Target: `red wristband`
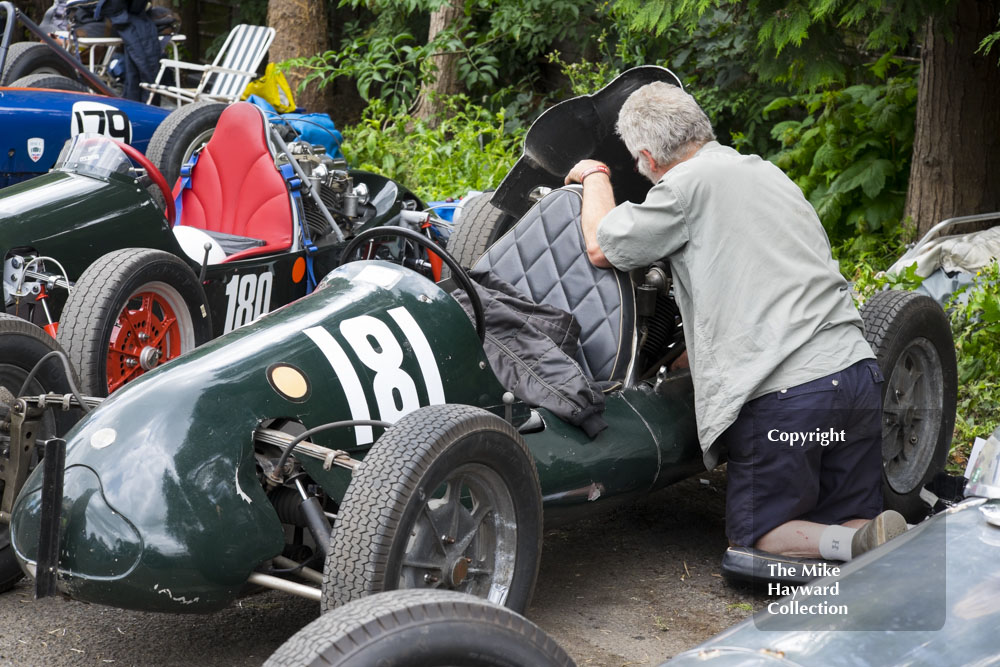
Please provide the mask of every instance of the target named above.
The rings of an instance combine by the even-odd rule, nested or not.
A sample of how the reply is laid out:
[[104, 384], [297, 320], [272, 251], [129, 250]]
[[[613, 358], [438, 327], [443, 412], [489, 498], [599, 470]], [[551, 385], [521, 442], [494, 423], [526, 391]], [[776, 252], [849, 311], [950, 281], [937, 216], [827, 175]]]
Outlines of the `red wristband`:
[[591, 168], [583, 172], [580, 177], [580, 183], [583, 184], [585, 178], [596, 173], [603, 173], [610, 178], [610, 172], [609, 168], [605, 165], [601, 164]]

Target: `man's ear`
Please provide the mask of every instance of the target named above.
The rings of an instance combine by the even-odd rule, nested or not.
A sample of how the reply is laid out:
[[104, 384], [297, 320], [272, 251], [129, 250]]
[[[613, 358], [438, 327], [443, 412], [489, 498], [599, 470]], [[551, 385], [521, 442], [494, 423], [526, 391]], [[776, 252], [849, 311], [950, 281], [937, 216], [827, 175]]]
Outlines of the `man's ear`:
[[660, 168], [660, 167], [649, 151], [643, 148], [640, 152], [640, 159], [645, 160], [649, 169], [651, 173], [656, 173]]

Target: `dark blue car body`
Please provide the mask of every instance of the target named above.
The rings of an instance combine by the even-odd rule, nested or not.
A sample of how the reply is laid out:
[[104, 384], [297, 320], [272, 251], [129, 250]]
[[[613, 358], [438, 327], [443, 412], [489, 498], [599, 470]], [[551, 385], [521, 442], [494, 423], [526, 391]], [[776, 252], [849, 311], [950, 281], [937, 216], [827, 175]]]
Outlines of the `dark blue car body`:
[[53, 166], [66, 140], [80, 132], [94, 132], [125, 141], [145, 153], [150, 138], [170, 110], [128, 100], [97, 95], [53, 90], [0, 87], [0, 188], [46, 173]]

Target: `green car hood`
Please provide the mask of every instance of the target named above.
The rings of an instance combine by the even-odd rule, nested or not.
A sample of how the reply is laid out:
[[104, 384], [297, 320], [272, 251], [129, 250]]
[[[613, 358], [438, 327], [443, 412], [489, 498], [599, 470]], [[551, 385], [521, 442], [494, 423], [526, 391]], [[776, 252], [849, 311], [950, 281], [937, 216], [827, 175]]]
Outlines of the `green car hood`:
[[54, 257], [62, 263], [71, 279], [76, 279], [91, 262], [107, 252], [124, 247], [147, 247], [180, 253], [164, 215], [151, 198], [132, 178], [116, 173], [104, 179], [67, 172], [54, 171], [0, 190], [0, 250], [5, 254], [13, 249], [30, 248], [41, 254]]

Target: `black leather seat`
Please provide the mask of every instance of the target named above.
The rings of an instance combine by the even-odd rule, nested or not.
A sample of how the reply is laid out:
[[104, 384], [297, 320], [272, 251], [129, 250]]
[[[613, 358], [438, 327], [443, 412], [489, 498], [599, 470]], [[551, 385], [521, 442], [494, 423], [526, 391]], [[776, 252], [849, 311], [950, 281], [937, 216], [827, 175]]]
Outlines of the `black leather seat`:
[[612, 269], [601, 269], [593, 266], [587, 256], [580, 223], [582, 192], [578, 185], [552, 191], [533, 206], [510, 231], [489, 248], [472, 268], [489, 270], [537, 302], [554, 306], [572, 314], [581, 326], [580, 346], [575, 359], [589, 377], [599, 383], [625, 383], [630, 371], [635, 339], [635, 307], [633, 287], [628, 274]]

